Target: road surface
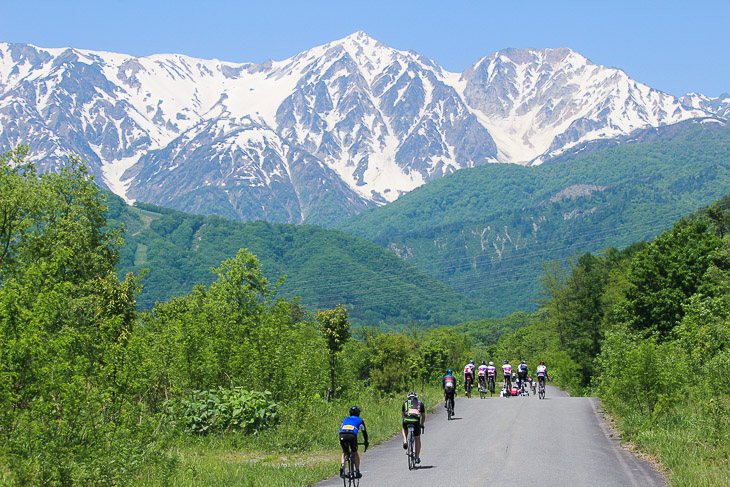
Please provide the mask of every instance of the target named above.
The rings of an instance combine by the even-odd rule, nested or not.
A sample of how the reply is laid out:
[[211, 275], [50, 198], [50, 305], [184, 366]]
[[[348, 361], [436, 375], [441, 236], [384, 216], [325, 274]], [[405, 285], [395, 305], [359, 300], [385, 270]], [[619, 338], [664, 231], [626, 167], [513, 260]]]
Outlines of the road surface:
[[[444, 407], [439, 405], [433, 415], [427, 416], [425, 433], [422, 438], [421, 466], [410, 472], [400, 436], [376, 447], [363, 455], [361, 487], [417, 485], [422, 486], [483, 486], [487, 485], [512, 486], [665, 486], [665, 482], [652, 466], [620, 447], [599, 413], [600, 403], [596, 398], [570, 397], [558, 388], [547, 385], [547, 397], [542, 401], [536, 396], [480, 399], [478, 394], [469, 399], [461, 397], [456, 399], [454, 420], [448, 422]], [[336, 476], [321, 482], [320, 486], [342, 485], [343, 480]]]

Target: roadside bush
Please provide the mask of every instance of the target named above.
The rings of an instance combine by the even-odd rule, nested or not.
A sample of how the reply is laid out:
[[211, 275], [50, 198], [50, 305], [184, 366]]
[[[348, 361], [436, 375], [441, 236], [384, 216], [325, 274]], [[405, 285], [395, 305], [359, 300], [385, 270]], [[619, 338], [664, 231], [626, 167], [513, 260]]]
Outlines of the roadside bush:
[[180, 400], [180, 412], [187, 430], [196, 434], [204, 435], [214, 432], [236, 430], [248, 433], [256, 433], [267, 427], [274, 425], [278, 420], [279, 405], [270, 399], [271, 392], [262, 392], [248, 391], [239, 386], [232, 389], [220, 388], [216, 390], [200, 391], [195, 391], [186, 399]]
[[685, 369], [682, 365], [685, 360], [680, 348], [674, 343], [659, 344], [649, 339], [636, 341], [628, 334], [622, 331], [608, 335], [598, 360], [599, 368], [603, 372], [598, 381], [602, 397], [613, 405], [620, 403], [637, 408], [644, 414], [650, 414], [654, 417], [670, 407], [681, 397], [681, 377], [676, 371]]

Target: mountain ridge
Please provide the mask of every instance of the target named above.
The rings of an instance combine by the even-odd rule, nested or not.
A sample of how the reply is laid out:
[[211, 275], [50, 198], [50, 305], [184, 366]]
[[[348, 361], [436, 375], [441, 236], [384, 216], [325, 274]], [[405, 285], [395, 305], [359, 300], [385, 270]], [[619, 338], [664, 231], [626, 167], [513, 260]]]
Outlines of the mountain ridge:
[[22, 142], [32, 145], [32, 157], [42, 170], [53, 170], [67, 152], [78, 153], [106, 187], [130, 201], [138, 200], [191, 212], [213, 213], [245, 221], [257, 219], [330, 226], [365, 209], [389, 203], [417, 187], [462, 168], [497, 162], [535, 164], [587, 141], [615, 138], [641, 127], [664, 125], [698, 117], [711, 117], [725, 106], [705, 97], [686, 98], [693, 107], [685, 107], [680, 100], [633, 81], [620, 70], [598, 66], [570, 49], [506, 49], [482, 58], [462, 73], [450, 73], [423, 55], [390, 48], [362, 32], [302, 52], [286, 60], [258, 64], [203, 60], [176, 54], [141, 57], [68, 48], [44, 49], [28, 45], [0, 43], [0, 147], [6, 150]]

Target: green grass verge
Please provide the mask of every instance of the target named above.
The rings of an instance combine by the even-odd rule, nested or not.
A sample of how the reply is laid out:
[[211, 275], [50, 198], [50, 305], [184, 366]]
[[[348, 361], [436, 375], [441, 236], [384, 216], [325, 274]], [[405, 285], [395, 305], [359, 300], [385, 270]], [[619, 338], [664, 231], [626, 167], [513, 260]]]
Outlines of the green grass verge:
[[[257, 435], [234, 434], [197, 437], [186, 434], [177, 434], [172, 440], [166, 459], [148, 467], [133, 481], [134, 485], [149, 487], [166, 485], [187, 486], [307, 486], [336, 474], [339, 468], [340, 452], [338, 433], [341, 420], [346, 416], [351, 405], [359, 405], [368, 430], [371, 447], [388, 440], [399, 433], [401, 425], [401, 404], [406, 395], [384, 395], [372, 390], [366, 390], [345, 399], [315, 403], [306, 408], [296, 408], [292, 405], [284, 406], [284, 419], [280, 424]], [[419, 394], [430, 413], [442, 398], [440, 389], [428, 388]], [[367, 453], [362, 461], [367, 463]]]
[[618, 427], [625, 433], [623, 438], [654, 458], [661, 464], [672, 487], [725, 486], [730, 485], [730, 397], [716, 398], [711, 402], [689, 398], [676, 405], [664, 413], [652, 418], [629, 408], [619, 408], [614, 411]]

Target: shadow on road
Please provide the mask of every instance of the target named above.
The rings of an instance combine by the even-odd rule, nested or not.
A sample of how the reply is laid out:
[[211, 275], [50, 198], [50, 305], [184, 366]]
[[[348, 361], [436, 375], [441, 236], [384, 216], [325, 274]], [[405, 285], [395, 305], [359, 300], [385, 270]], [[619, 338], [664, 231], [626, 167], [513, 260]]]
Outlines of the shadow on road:
[[417, 467], [416, 470], [423, 470], [435, 468], [435, 466], [431, 465], [422, 465]]
[[451, 420], [453, 421], [456, 420], [460, 420], [463, 418], [459, 417], [452, 416]]

